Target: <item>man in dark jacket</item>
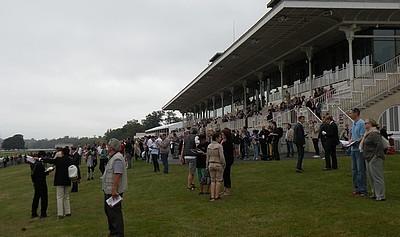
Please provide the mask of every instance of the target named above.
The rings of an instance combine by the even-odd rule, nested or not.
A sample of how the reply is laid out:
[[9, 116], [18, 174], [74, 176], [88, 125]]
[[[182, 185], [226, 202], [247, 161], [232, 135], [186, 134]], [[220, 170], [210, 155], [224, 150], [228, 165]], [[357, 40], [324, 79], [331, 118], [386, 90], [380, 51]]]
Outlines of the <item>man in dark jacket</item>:
[[[33, 183], [34, 189], [34, 195], [32, 203], [31, 217], [34, 218], [38, 217], [37, 211], [39, 204], [39, 199], [41, 202], [41, 211], [40, 218], [44, 218], [47, 217], [48, 197], [48, 192], [46, 180], [46, 177], [49, 173], [49, 171], [46, 172], [45, 168], [43, 164], [39, 158], [36, 158], [33, 164], [31, 164], [31, 178]], [[40, 157], [42, 153], [39, 153], [38, 157]]]
[[326, 143], [325, 158], [326, 166], [324, 170], [338, 169], [337, 162], [336, 147], [339, 143], [338, 127], [337, 126], [333, 120], [332, 116], [327, 116], [326, 119], [326, 123], [327, 125], [321, 133], [326, 136]]
[[77, 149], [74, 147], [72, 147], [72, 149], [71, 164], [76, 166], [78, 170], [78, 179], [72, 182], [72, 185], [71, 192], [78, 192], [78, 185], [80, 181], [81, 177], [80, 169], [79, 164], [80, 156]]
[[306, 135], [305, 134], [303, 125], [305, 121], [305, 117], [303, 116], [299, 116], [298, 121], [298, 122], [294, 128], [294, 142], [296, 145], [298, 153], [298, 160], [296, 170], [296, 172], [301, 173], [304, 171], [302, 167], [303, 165], [304, 153], [305, 139]]

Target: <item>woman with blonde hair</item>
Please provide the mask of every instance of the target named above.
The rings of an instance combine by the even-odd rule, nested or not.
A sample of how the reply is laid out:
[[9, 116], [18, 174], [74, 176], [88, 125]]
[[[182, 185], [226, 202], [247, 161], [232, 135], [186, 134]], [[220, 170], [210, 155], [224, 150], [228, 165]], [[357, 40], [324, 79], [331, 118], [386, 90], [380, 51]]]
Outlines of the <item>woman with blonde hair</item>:
[[223, 173], [226, 165], [225, 162], [223, 147], [220, 143], [221, 141], [221, 132], [217, 132], [212, 135], [212, 143], [208, 146], [207, 151], [207, 159], [206, 161], [210, 176], [211, 180], [210, 190], [211, 194], [210, 197], [210, 201], [214, 201], [220, 199], [219, 192], [220, 192], [223, 180]]
[[370, 185], [372, 192], [371, 198], [375, 199], [377, 201], [386, 201], [385, 193], [384, 170], [384, 158], [385, 160], [384, 149], [385, 149], [383, 140], [379, 130], [378, 125], [376, 121], [372, 119], [368, 119], [365, 123], [366, 132], [360, 144], [360, 148], [363, 152], [364, 159], [366, 160], [367, 175]]

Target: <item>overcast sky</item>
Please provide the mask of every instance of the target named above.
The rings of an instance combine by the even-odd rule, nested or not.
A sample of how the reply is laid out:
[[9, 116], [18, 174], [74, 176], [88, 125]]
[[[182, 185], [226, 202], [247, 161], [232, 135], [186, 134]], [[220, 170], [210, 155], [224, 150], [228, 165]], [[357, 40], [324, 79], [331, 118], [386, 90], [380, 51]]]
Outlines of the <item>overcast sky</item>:
[[266, 13], [266, 0], [201, 0], [106, 0], [71, 0], [65, 1], [43, 0], [1, 0], [0, 5], [0, 137], [4, 138], [19, 133], [25, 134], [25, 138], [51, 138], [67, 136], [84, 136], [103, 135], [108, 128], [121, 127], [126, 121], [135, 118], [140, 120], [153, 110], [158, 110], [206, 67], [209, 59], [218, 51], [224, 51], [233, 41], [233, 26], [235, 21], [237, 38]]

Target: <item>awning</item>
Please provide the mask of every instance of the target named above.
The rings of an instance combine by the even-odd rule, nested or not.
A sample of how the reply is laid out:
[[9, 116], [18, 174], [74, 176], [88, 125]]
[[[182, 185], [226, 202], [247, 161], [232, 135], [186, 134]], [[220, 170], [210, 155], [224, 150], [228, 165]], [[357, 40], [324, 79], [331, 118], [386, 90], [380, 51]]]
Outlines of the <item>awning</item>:
[[276, 67], [275, 63], [282, 60], [293, 61], [306, 57], [300, 49], [305, 46], [312, 46], [318, 49], [327, 47], [346, 38], [344, 33], [338, 30], [339, 26], [355, 24], [359, 25], [394, 24], [400, 25], [400, 4], [398, 0], [328, 1], [299, 1], [283, 0], [277, 3], [270, 11], [220, 56], [215, 62], [210, 65], [162, 108], [166, 110], [179, 110], [183, 112], [191, 111], [194, 105], [212, 97], [222, 91], [229, 91], [231, 87], [240, 87], [244, 80], [257, 81], [256, 72], [266, 72]]

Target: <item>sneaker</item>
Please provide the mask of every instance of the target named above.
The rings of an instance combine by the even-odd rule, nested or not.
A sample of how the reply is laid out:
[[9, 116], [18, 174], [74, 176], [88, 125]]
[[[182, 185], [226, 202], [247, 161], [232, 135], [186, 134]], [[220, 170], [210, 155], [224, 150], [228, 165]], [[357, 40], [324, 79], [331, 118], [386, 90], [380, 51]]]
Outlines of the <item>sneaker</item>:
[[31, 214], [31, 219], [34, 219], [40, 217], [36, 214], [32, 215]]
[[320, 156], [318, 155], [314, 155], [313, 158], [320, 158]]
[[377, 199], [379, 198], [375, 199], [375, 201], [380, 202], [386, 201], [386, 199], [384, 198]]
[[296, 172], [298, 173], [302, 173], [305, 172], [301, 169], [296, 169]]

